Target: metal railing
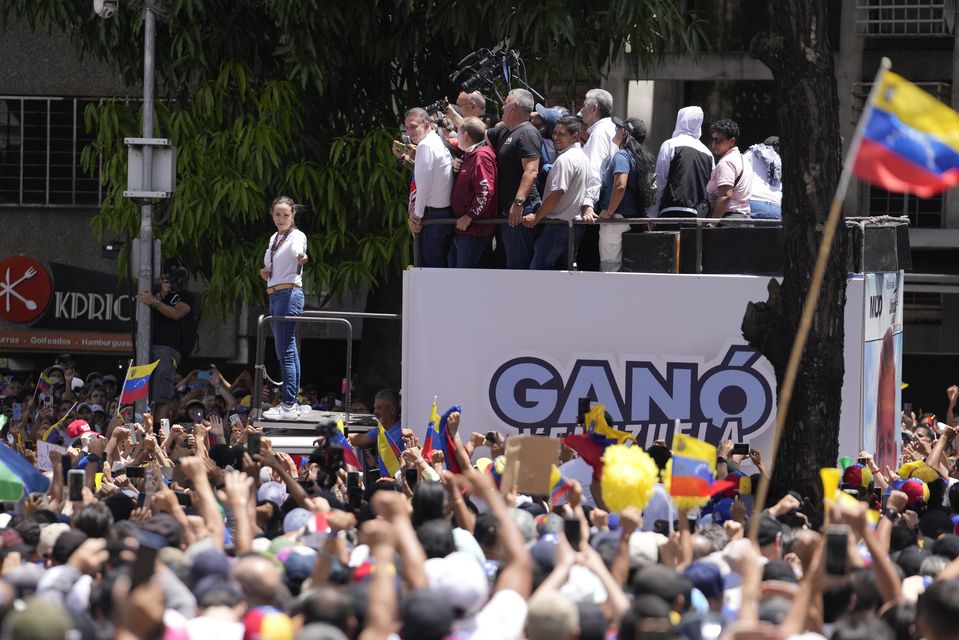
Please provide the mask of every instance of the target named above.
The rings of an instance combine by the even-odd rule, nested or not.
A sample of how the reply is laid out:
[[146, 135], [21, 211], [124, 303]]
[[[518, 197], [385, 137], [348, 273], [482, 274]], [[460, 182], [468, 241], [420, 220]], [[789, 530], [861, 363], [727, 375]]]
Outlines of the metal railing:
[[[702, 231], [704, 227], [722, 226], [727, 227], [782, 227], [782, 219], [730, 218], [679, 218], [661, 217], [659, 218], [620, 218], [602, 219], [589, 223], [579, 219], [569, 220], [544, 219], [538, 224], [562, 224], [568, 226], [567, 250], [567, 271], [574, 271], [575, 262], [575, 238], [572, 231], [575, 225], [593, 226], [597, 224], [666, 226], [671, 227], [687, 228], [695, 226], [695, 262], [697, 275], [702, 273]], [[861, 228], [868, 224], [882, 224], [895, 223], [908, 225], [909, 221], [905, 216], [884, 216], [844, 217], [845, 226], [857, 226]], [[421, 219], [422, 226], [437, 225], [454, 225], [457, 218]], [[470, 225], [499, 225], [508, 224], [508, 220], [504, 218], [497, 218], [474, 221]], [[419, 236], [413, 241], [413, 267], [420, 267]]]
[[949, 37], [954, 31], [956, 7], [954, 0], [856, 0], [855, 9], [856, 33], [861, 36], [896, 37], [919, 35]]
[[[696, 273], [702, 273], [702, 227], [720, 224], [727, 226], [781, 226], [781, 220], [737, 218], [664, 218], [621, 218], [599, 219], [592, 223], [581, 220], [568, 220], [544, 219], [538, 224], [560, 224], [568, 226], [567, 251], [567, 271], [574, 271], [575, 248], [574, 225], [590, 226], [608, 224], [621, 225], [661, 225], [673, 227], [678, 226], [696, 227]], [[456, 217], [447, 219], [425, 219], [421, 221], [422, 225], [452, 225], [456, 223]], [[504, 218], [475, 220], [470, 224], [489, 225], [499, 225], [508, 224], [508, 220]], [[420, 262], [419, 239], [413, 243], [413, 266], [418, 267]]]
[[270, 321], [275, 320], [295, 323], [321, 323], [345, 326], [347, 334], [346, 339], [346, 352], [345, 375], [347, 382], [344, 400], [345, 417], [344, 422], [348, 423], [350, 419], [352, 367], [352, 343], [353, 327], [351, 319], [401, 320], [401, 314], [307, 310], [298, 316], [280, 316], [260, 315], [257, 322], [257, 335], [256, 340], [254, 386], [251, 402], [250, 413], [255, 419], [262, 419], [260, 408], [264, 380], [276, 384], [268, 375], [265, 364], [265, 327], [273, 328]]

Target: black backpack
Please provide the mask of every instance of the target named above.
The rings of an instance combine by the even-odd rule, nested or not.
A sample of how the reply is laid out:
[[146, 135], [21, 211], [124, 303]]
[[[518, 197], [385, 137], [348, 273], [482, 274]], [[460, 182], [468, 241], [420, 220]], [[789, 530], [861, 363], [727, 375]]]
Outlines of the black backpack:
[[631, 170], [628, 176], [627, 183], [627, 187], [633, 194], [637, 206], [637, 210], [644, 213], [647, 207], [655, 201], [657, 189], [655, 179], [655, 170], [651, 170], [647, 171], [645, 176], [640, 176], [636, 160], [631, 155]]

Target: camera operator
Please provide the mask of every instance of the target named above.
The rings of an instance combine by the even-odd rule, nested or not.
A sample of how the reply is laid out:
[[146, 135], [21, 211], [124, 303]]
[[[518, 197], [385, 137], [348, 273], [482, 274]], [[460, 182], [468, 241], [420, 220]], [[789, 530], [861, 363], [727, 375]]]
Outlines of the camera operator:
[[486, 100], [482, 93], [479, 90], [468, 93], [462, 90], [459, 94], [456, 101], [457, 110], [452, 104], [447, 104], [445, 115], [452, 125], [454, 131], [458, 132], [465, 119], [471, 117], [475, 117], [481, 120], [485, 120]]
[[183, 343], [183, 320], [191, 311], [194, 302], [191, 293], [179, 290], [179, 281], [186, 277], [186, 270], [178, 266], [171, 266], [166, 269], [155, 291], [142, 291], [136, 295], [137, 302], [150, 306], [152, 331], [151, 342], [151, 360], [160, 360], [150, 380], [150, 399], [156, 403], [153, 414], [159, 424], [160, 418], [169, 418], [167, 406], [175, 397], [176, 369], [181, 358], [181, 347]]

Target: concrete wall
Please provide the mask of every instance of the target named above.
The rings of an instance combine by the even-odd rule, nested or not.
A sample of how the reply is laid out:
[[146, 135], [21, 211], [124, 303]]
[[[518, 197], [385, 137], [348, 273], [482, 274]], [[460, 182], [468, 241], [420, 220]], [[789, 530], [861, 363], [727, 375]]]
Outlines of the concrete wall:
[[113, 67], [107, 64], [98, 63], [89, 58], [79, 59], [68, 35], [58, 30], [50, 34], [43, 32], [31, 32], [27, 24], [13, 22], [0, 37], [0, 94], [13, 95], [41, 95], [87, 97], [134, 95], [141, 93], [139, 87], [126, 87]]

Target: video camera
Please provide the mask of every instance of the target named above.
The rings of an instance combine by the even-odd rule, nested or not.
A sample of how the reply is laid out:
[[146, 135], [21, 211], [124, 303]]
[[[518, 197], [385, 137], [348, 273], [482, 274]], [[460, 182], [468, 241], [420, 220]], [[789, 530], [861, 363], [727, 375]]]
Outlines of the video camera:
[[501, 103], [505, 100], [499, 90], [498, 82], [501, 82], [507, 93], [514, 88], [514, 82], [531, 92], [538, 100], [543, 101], [543, 96], [533, 89], [526, 80], [526, 67], [519, 51], [499, 48], [493, 49], [481, 48], [463, 58], [457, 65], [458, 70], [450, 75], [450, 83], [459, 83], [462, 90], [468, 93], [484, 88], [492, 89]]
[[[493, 49], [482, 48], [464, 57], [457, 65], [457, 69], [448, 77], [451, 83], [458, 84], [462, 90], [468, 93], [481, 89], [491, 90], [501, 104], [504, 100], [504, 95], [514, 88], [512, 84], [517, 83], [532, 93], [537, 100], [544, 102], [543, 96], [533, 89], [526, 80], [526, 67], [519, 52], [515, 50]], [[422, 108], [430, 114], [445, 113], [449, 103], [446, 98], [442, 98]], [[504, 93], [499, 92], [501, 88], [506, 89]]]

